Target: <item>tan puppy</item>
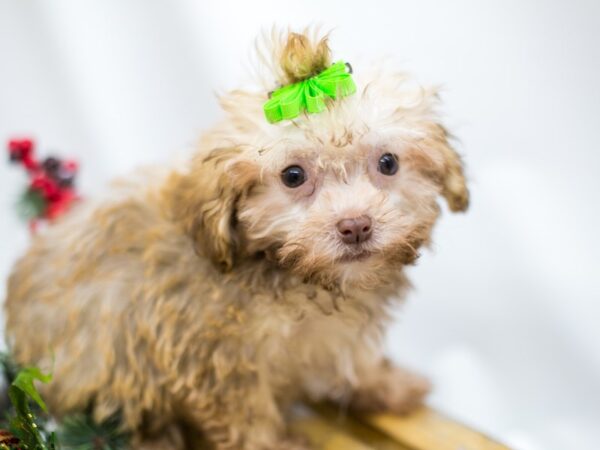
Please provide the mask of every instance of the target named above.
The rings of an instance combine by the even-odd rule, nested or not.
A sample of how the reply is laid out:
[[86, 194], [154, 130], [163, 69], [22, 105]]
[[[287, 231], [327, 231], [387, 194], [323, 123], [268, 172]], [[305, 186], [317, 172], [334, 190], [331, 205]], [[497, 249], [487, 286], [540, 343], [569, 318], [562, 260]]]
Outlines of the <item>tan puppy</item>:
[[[54, 357], [54, 381], [42, 392], [57, 415], [92, 407], [97, 420], [119, 411], [138, 448], [183, 448], [200, 435], [216, 449], [286, 449], [303, 447], [286, 434], [285, 410], [296, 398], [331, 399], [361, 410], [405, 412], [419, 403], [429, 387], [424, 379], [391, 365], [381, 354], [380, 343], [390, 308], [409, 286], [402, 269], [417, 258], [419, 247], [427, 243], [439, 212], [437, 197], [443, 195], [452, 211], [465, 211], [469, 199], [460, 161], [434, 111], [438, 100], [435, 91], [414, 85], [403, 74], [355, 67], [356, 94], [329, 103], [327, 111], [275, 124], [266, 123], [262, 109], [269, 89], [259, 92], [235, 91], [220, 99], [227, 118], [205, 134], [193, 160], [183, 169], [142, 175], [118, 186], [105, 200], [84, 203], [35, 241], [10, 276], [6, 306], [9, 343], [18, 363], [48, 366]], [[331, 63], [326, 40], [294, 33], [274, 36], [270, 58], [276, 83], [286, 84], [323, 70]]]

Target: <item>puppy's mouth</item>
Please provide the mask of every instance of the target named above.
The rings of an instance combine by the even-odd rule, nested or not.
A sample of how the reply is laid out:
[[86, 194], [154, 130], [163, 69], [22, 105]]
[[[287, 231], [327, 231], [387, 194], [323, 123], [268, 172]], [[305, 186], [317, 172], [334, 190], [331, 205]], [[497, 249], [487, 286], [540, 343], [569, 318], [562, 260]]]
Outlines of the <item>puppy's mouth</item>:
[[372, 254], [372, 252], [367, 250], [358, 250], [360, 251], [348, 252], [338, 258], [338, 262], [353, 262], [362, 261], [369, 258]]

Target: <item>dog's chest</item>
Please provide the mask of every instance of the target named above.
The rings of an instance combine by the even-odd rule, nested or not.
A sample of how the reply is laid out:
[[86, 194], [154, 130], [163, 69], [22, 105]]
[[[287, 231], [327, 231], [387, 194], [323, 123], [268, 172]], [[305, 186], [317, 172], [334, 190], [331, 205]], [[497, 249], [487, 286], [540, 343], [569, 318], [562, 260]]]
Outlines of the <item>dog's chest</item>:
[[385, 319], [385, 307], [381, 300], [368, 295], [345, 299], [332, 297], [329, 292], [320, 291], [306, 295], [303, 291], [289, 293], [282, 302], [271, 302], [268, 311], [261, 311], [255, 318], [253, 328], [260, 331], [259, 338], [258, 358], [266, 376], [270, 378], [274, 384], [284, 386], [292, 384], [300, 384], [314, 396], [319, 397], [341, 384], [354, 383], [357, 370], [380, 357], [380, 338]]

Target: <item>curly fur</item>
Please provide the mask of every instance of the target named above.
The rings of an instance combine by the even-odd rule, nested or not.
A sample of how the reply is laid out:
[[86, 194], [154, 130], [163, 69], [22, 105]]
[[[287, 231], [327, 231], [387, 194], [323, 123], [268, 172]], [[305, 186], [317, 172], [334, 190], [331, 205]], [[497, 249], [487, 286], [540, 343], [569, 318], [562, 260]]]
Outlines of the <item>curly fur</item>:
[[[386, 362], [379, 347], [390, 308], [409, 286], [402, 269], [416, 260], [420, 246], [427, 244], [439, 213], [437, 198], [443, 195], [452, 211], [465, 211], [469, 200], [461, 163], [436, 115], [436, 91], [413, 85], [406, 75], [356, 67], [357, 94], [331, 104], [326, 112], [271, 126], [261, 114], [266, 92], [233, 91], [220, 100], [227, 118], [206, 133], [188, 167], [141, 175], [116, 185], [105, 199], [85, 202], [35, 241], [16, 265], [8, 283], [7, 332], [12, 352], [19, 363], [46, 366], [54, 359], [54, 380], [43, 392], [52, 410], [59, 415], [91, 407], [98, 420], [120, 411], [126, 428], [134, 432], [136, 448], [184, 448], [208, 443], [218, 449], [260, 449], [299, 448], [303, 445], [286, 435], [286, 407], [301, 397], [338, 400], [358, 409], [405, 411], [419, 402], [428, 389], [426, 380]], [[330, 61], [326, 39], [314, 40], [305, 33], [274, 42], [273, 48], [284, 48], [275, 77], [294, 79]], [[342, 218], [368, 214], [373, 220], [373, 237], [359, 249], [364, 258], [337, 238], [335, 224]], [[302, 165], [309, 178], [297, 189], [286, 188], [279, 179], [282, 169], [292, 164]], [[397, 174], [388, 178], [377, 171], [377, 160], [384, 152], [396, 153], [401, 166]]]

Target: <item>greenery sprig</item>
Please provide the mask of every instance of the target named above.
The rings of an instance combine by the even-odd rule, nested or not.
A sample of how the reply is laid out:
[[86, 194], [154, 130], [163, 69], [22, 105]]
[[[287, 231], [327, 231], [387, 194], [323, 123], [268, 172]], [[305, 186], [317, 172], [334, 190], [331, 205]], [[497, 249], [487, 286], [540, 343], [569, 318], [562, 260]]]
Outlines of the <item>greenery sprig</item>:
[[90, 412], [65, 416], [59, 423], [54, 423], [44, 401], [34, 385], [36, 381], [44, 383], [50, 382], [52, 378], [51, 374], [46, 374], [34, 367], [19, 369], [7, 354], [0, 354], [0, 362], [8, 388], [8, 399], [10, 403], [6, 412], [6, 419], [0, 422], [0, 450], [125, 450], [129, 448], [129, 435], [122, 430], [120, 418], [118, 413], [99, 424], [94, 421]]

